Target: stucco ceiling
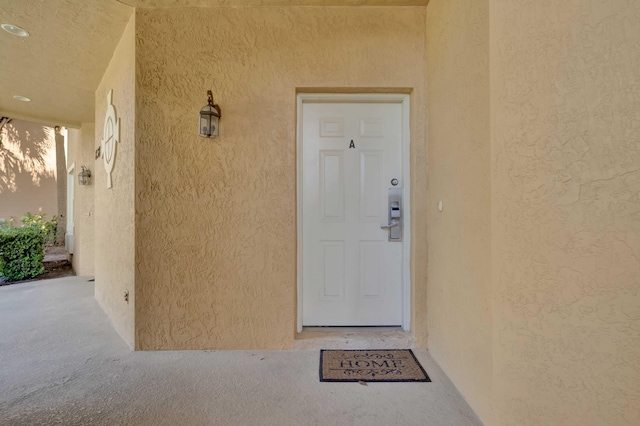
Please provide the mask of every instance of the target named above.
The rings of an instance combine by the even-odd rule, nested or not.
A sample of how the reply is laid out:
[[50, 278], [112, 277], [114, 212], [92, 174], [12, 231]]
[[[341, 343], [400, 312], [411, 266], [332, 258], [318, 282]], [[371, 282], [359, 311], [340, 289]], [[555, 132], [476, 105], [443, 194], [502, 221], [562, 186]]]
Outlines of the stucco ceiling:
[[[30, 37], [18, 37], [0, 30], [0, 116], [25, 119], [52, 125], [78, 126], [81, 122], [94, 122], [94, 93], [111, 58], [114, 50], [135, 7], [144, 8], [243, 6], [415, 6], [426, 5], [429, 0], [0, 0], [0, 22], [15, 25], [29, 31]], [[14, 99], [14, 95], [27, 96], [32, 102], [21, 102]]]
[[[133, 11], [131, 7], [114, 0], [0, 0], [0, 23], [8, 23], [21, 27], [30, 33], [30, 37], [18, 37], [0, 30], [0, 116], [29, 119], [49, 124], [72, 125], [94, 121], [94, 92], [111, 58], [115, 48]], [[21, 102], [13, 99], [14, 94], [31, 98], [32, 102]]]

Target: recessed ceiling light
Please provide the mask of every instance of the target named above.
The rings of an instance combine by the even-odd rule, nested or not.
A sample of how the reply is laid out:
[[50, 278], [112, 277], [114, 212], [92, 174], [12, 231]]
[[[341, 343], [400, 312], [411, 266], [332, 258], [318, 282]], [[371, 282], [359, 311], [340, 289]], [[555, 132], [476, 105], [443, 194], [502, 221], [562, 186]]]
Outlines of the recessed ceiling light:
[[17, 26], [10, 24], [1, 24], [0, 27], [4, 30], [13, 35], [19, 36], [22, 37], [27, 37], [29, 36], [29, 32]]
[[13, 98], [16, 100], [24, 102], [30, 102], [31, 100], [30, 98], [23, 96], [18, 95], [14, 95]]

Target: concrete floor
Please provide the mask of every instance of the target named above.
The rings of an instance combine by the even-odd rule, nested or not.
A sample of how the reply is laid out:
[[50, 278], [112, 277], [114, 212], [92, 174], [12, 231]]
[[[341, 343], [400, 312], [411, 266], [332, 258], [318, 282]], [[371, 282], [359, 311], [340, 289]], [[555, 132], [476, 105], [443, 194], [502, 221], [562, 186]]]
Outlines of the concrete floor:
[[482, 424], [426, 351], [414, 351], [433, 381], [429, 383], [369, 383], [367, 387], [356, 383], [321, 383], [318, 379], [318, 351], [198, 351], [132, 352], [115, 331], [93, 297], [93, 286], [85, 276], [55, 279], [0, 287], [0, 425], [7, 425], [325, 425], [442, 425], [461, 426]]

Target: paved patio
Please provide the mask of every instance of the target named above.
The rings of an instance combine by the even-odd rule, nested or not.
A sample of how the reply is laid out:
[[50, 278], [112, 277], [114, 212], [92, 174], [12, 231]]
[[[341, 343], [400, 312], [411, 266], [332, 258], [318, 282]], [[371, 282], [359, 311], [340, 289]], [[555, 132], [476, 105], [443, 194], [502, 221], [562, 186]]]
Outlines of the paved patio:
[[356, 383], [322, 383], [318, 381], [318, 351], [194, 351], [132, 352], [115, 331], [93, 297], [93, 286], [88, 277], [67, 277], [56, 279], [0, 287], [0, 425], [64, 424], [69, 425], [432, 425], [470, 426], [482, 424], [426, 351], [414, 351], [434, 382], [428, 383], [369, 383], [367, 387]]

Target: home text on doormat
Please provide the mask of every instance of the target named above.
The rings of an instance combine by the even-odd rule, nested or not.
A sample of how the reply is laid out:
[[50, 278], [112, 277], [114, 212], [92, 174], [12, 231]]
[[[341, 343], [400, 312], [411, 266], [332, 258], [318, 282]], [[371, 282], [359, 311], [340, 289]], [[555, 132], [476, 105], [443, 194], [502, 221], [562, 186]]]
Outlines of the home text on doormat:
[[321, 350], [320, 357], [320, 381], [327, 382], [430, 382], [430, 379], [410, 349], [400, 350]]

